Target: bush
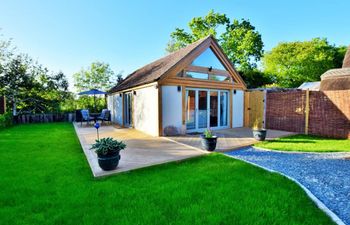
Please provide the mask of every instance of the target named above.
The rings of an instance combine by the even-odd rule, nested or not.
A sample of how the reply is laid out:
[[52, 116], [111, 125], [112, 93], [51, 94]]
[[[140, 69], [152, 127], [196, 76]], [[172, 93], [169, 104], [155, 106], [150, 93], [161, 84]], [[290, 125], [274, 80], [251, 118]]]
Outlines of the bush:
[[3, 128], [9, 127], [12, 126], [13, 122], [13, 117], [11, 112], [6, 112], [5, 114], [1, 114], [0, 117], [0, 129]]

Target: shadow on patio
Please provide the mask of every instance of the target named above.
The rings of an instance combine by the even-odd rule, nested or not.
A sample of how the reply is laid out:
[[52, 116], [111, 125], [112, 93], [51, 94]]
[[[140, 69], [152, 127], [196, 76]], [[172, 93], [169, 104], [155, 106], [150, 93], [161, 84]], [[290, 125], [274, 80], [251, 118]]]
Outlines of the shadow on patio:
[[150, 136], [134, 129], [128, 128], [119, 128], [112, 126], [102, 126], [99, 130], [100, 134], [100, 138], [109, 137], [124, 141], [128, 147], [125, 150], [121, 151], [121, 159], [116, 170], [110, 171], [105, 171], [101, 170], [98, 164], [96, 155], [90, 148], [97, 138], [96, 129], [91, 126], [85, 126], [81, 127], [80, 124], [75, 123], [74, 126], [84, 152], [86, 156], [94, 176], [98, 177], [145, 167], [164, 163], [168, 162], [181, 160], [201, 155], [207, 153], [207, 152], [163, 138]]
[[[218, 139], [216, 151], [227, 151], [241, 147], [251, 145], [257, 142], [253, 137], [251, 128], [242, 127], [240, 128], [236, 128], [219, 130], [215, 130], [214, 133], [219, 137]], [[178, 136], [166, 137], [175, 141], [198, 148], [201, 148], [201, 142], [199, 134], [187, 134], [183, 136]], [[267, 132], [267, 140], [290, 135], [294, 134], [296, 133], [283, 131], [275, 130], [270, 130], [270, 128]]]

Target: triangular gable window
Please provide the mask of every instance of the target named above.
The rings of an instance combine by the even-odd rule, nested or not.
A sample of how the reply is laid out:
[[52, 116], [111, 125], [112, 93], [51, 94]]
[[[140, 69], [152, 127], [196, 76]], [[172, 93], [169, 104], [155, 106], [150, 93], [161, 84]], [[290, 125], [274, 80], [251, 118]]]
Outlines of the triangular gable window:
[[220, 61], [214, 53], [210, 47], [209, 47], [195, 59], [192, 63], [193, 66], [198, 66], [210, 68], [211, 67], [214, 69], [222, 70], [226, 70], [222, 63]]

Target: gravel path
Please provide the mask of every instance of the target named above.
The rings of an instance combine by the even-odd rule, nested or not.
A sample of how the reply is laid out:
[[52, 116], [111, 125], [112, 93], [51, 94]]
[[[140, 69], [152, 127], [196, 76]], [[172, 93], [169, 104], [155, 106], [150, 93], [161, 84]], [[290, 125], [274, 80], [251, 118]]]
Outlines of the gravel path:
[[245, 160], [267, 168], [273, 170], [280, 172], [295, 179], [307, 188], [332, 211], [347, 224], [350, 225], [350, 153], [293, 153], [270, 151], [261, 150], [251, 147], [248, 147], [225, 153], [236, 158]]

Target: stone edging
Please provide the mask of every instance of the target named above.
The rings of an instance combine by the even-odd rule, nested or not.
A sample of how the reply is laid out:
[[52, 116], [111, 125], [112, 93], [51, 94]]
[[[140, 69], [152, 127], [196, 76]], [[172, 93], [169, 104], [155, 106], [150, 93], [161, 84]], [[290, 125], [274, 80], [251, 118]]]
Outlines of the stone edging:
[[289, 179], [299, 185], [305, 192], [312, 201], [316, 203], [317, 207], [327, 214], [333, 221], [339, 225], [347, 225], [333, 212], [321, 201], [307, 188], [305, 186], [295, 179], [281, 172], [270, 169], [252, 162], [239, 158], [237, 158], [233, 156], [225, 154], [222, 154], [228, 157], [233, 158], [237, 160], [243, 161], [250, 164], [263, 169], [272, 173], [276, 173], [285, 177]]
[[315, 152], [299, 151], [288, 151], [276, 150], [270, 149], [254, 146], [252, 146], [253, 148], [258, 149], [264, 151], [274, 152], [292, 154], [305, 154], [303, 153], [310, 154], [349, 154], [350, 156], [350, 152]]

